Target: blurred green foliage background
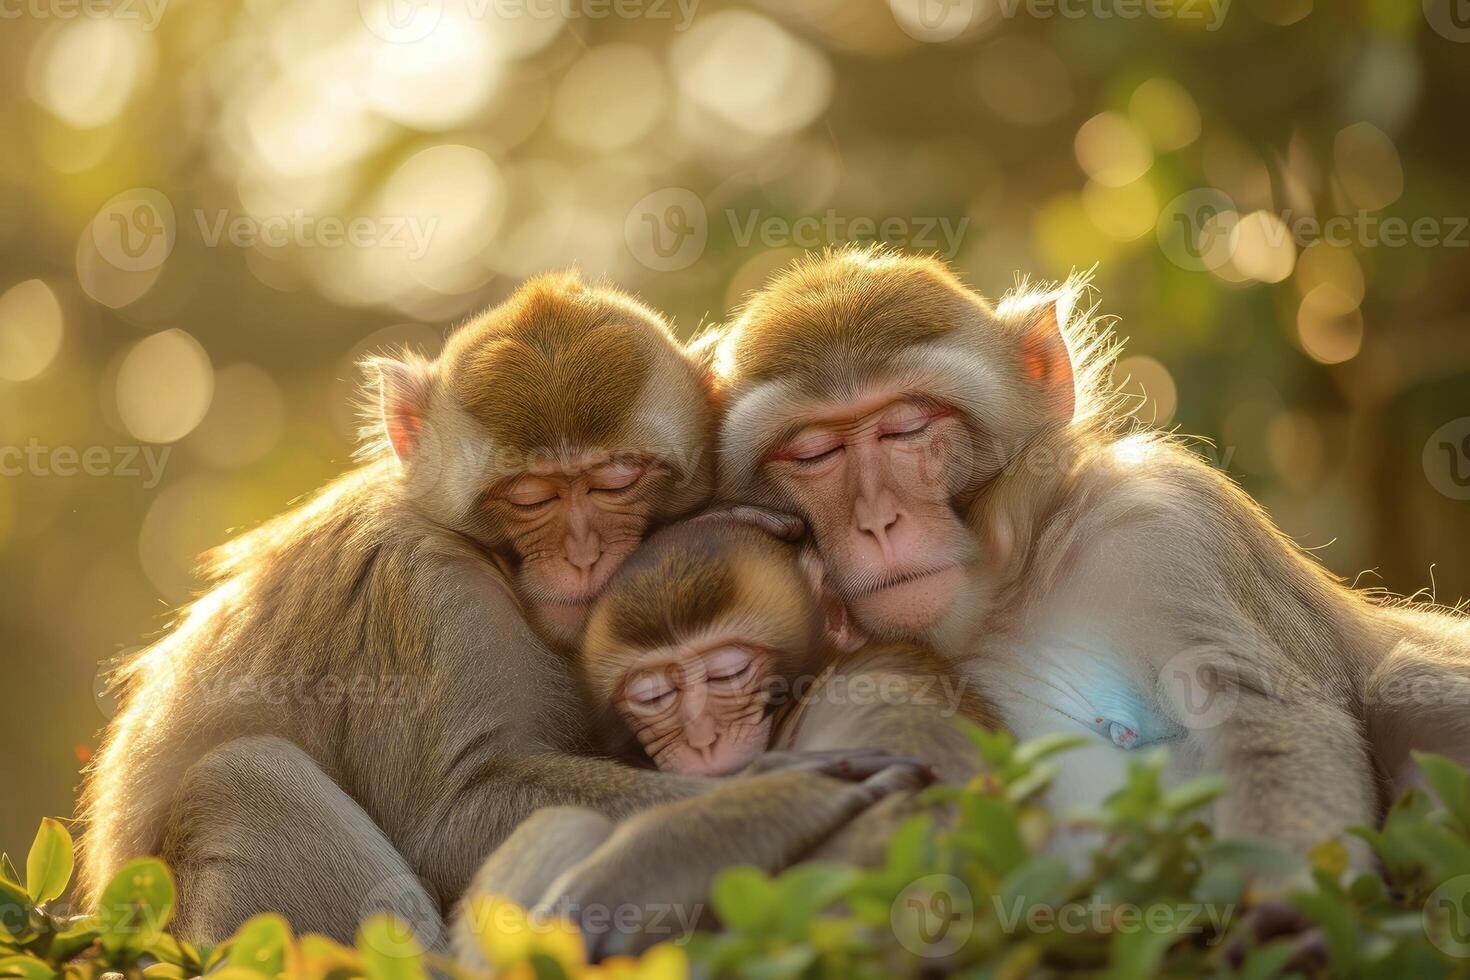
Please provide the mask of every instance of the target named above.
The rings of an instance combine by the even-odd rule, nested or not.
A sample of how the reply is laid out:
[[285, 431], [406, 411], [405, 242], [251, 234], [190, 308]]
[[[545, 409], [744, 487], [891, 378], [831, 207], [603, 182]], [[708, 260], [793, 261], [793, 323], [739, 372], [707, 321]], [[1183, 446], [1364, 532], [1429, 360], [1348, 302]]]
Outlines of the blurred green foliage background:
[[1045, 280], [1094, 266], [1102, 303], [1131, 341], [1123, 365], [1147, 418], [1214, 441], [1208, 452], [1259, 497], [1285, 529], [1342, 575], [1404, 594], [1435, 584], [1441, 602], [1470, 596], [1470, 135], [1470, 22], [1454, 0], [992, 0], [125, 0], [0, 0], [0, 645], [4, 706], [0, 714], [0, 845], [19, 852], [42, 814], [69, 814], [76, 780], [110, 709], [97, 684], [99, 664], [140, 642], [196, 589], [192, 558], [350, 466], [357, 358], [402, 342], [432, 352], [447, 327], [541, 269], [572, 265], [632, 288], [691, 334], [804, 249], [855, 238], [945, 254], [980, 291], [996, 297], [1022, 273]]

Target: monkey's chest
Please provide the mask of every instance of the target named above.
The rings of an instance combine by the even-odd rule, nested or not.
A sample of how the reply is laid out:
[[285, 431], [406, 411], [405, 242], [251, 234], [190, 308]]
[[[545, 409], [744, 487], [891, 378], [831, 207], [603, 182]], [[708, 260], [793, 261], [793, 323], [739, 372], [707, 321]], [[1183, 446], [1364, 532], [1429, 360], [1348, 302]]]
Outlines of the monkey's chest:
[[994, 659], [981, 669], [988, 694], [999, 704], [1011, 730], [1022, 739], [1060, 731], [1086, 730], [1120, 749], [1128, 750], [1178, 739], [1185, 730], [1163, 712], [1155, 687], [1135, 669], [1140, 661], [1129, 662], [1109, 650], [1077, 637], [1048, 637], [1025, 645], [1011, 656]]

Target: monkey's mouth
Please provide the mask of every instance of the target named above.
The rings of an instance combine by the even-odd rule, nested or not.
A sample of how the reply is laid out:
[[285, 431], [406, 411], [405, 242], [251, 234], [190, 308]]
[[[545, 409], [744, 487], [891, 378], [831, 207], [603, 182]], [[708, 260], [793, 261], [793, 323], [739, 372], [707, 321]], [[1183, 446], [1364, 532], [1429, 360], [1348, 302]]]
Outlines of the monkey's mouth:
[[893, 589], [936, 578], [958, 570], [962, 567], [954, 563], [918, 569], [888, 576], [876, 582], [853, 591], [852, 598], [863, 598]]
[[578, 596], [544, 595], [538, 598], [541, 604], [562, 609], [585, 609], [592, 604], [596, 597], [596, 592]]
[[963, 586], [965, 575], [963, 566], [952, 564], [940, 567], [918, 570], [887, 578], [865, 593], [850, 597], [849, 608], [858, 624], [866, 631], [885, 636], [912, 636], [929, 629], [947, 612]]

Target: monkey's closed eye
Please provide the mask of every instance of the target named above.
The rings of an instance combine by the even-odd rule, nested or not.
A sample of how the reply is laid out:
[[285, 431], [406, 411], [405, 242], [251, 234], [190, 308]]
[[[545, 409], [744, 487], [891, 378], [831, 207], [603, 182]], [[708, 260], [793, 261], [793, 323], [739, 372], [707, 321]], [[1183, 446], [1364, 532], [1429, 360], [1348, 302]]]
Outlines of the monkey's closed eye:
[[929, 416], [922, 416], [918, 418], [898, 423], [880, 434], [880, 440], [903, 441], [916, 438], [924, 434], [933, 422], [933, 418]]
[[600, 468], [589, 475], [588, 482], [589, 489], [593, 492], [601, 492], [614, 493], [628, 490], [640, 481], [649, 468], [641, 462], [618, 462]]
[[708, 654], [705, 661], [707, 680], [712, 683], [735, 683], [744, 679], [750, 672], [754, 664], [753, 658], [745, 651], [737, 647], [725, 647]]
[[750, 674], [753, 664], [747, 663], [742, 667], [732, 672], [720, 674], [716, 674], [712, 673], [708, 675], [709, 681], [713, 683], [736, 683], [742, 681]]
[[639, 708], [654, 708], [662, 706], [672, 699], [675, 693], [675, 687], [666, 676], [656, 673], [643, 674], [629, 682], [625, 690], [625, 697], [630, 703]]
[[788, 458], [799, 465], [811, 465], [832, 458], [844, 449], [843, 445], [839, 443], [824, 451], [820, 451], [809, 455], [793, 455]]

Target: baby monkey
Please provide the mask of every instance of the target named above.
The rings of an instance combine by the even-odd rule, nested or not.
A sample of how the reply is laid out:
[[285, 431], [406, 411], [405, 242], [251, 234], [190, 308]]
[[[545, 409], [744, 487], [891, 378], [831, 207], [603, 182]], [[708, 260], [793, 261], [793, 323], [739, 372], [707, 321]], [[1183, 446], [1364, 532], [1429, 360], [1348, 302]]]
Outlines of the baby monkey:
[[589, 702], [606, 715], [593, 729], [605, 733], [607, 749], [620, 756], [643, 754], [662, 770], [716, 777], [741, 771], [769, 749], [830, 750], [867, 746], [921, 759], [945, 779], [964, 779], [974, 771], [974, 758], [954, 716], [990, 725], [989, 707], [939, 658], [912, 644], [867, 644], [852, 630], [842, 604], [826, 588], [816, 554], [793, 543], [805, 532], [801, 519], [764, 508], [741, 506], [709, 513], [662, 530], [650, 537], [613, 577], [591, 611], [579, 666]]
[[607, 733], [610, 748], [617, 755], [637, 755], [637, 745], [660, 770], [710, 776], [730, 775], [744, 768], [771, 745], [775, 715], [804, 680], [810, 682], [822, 665], [827, 630], [812, 571], [802, 567], [797, 548], [781, 539], [801, 530], [799, 522], [785, 522], [780, 514], [745, 508], [743, 518], [734, 512], [717, 512], [669, 528], [653, 536], [631, 557], [624, 574], [614, 578], [593, 608], [582, 650], [581, 668], [590, 701], [607, 715], [595, 730]]

